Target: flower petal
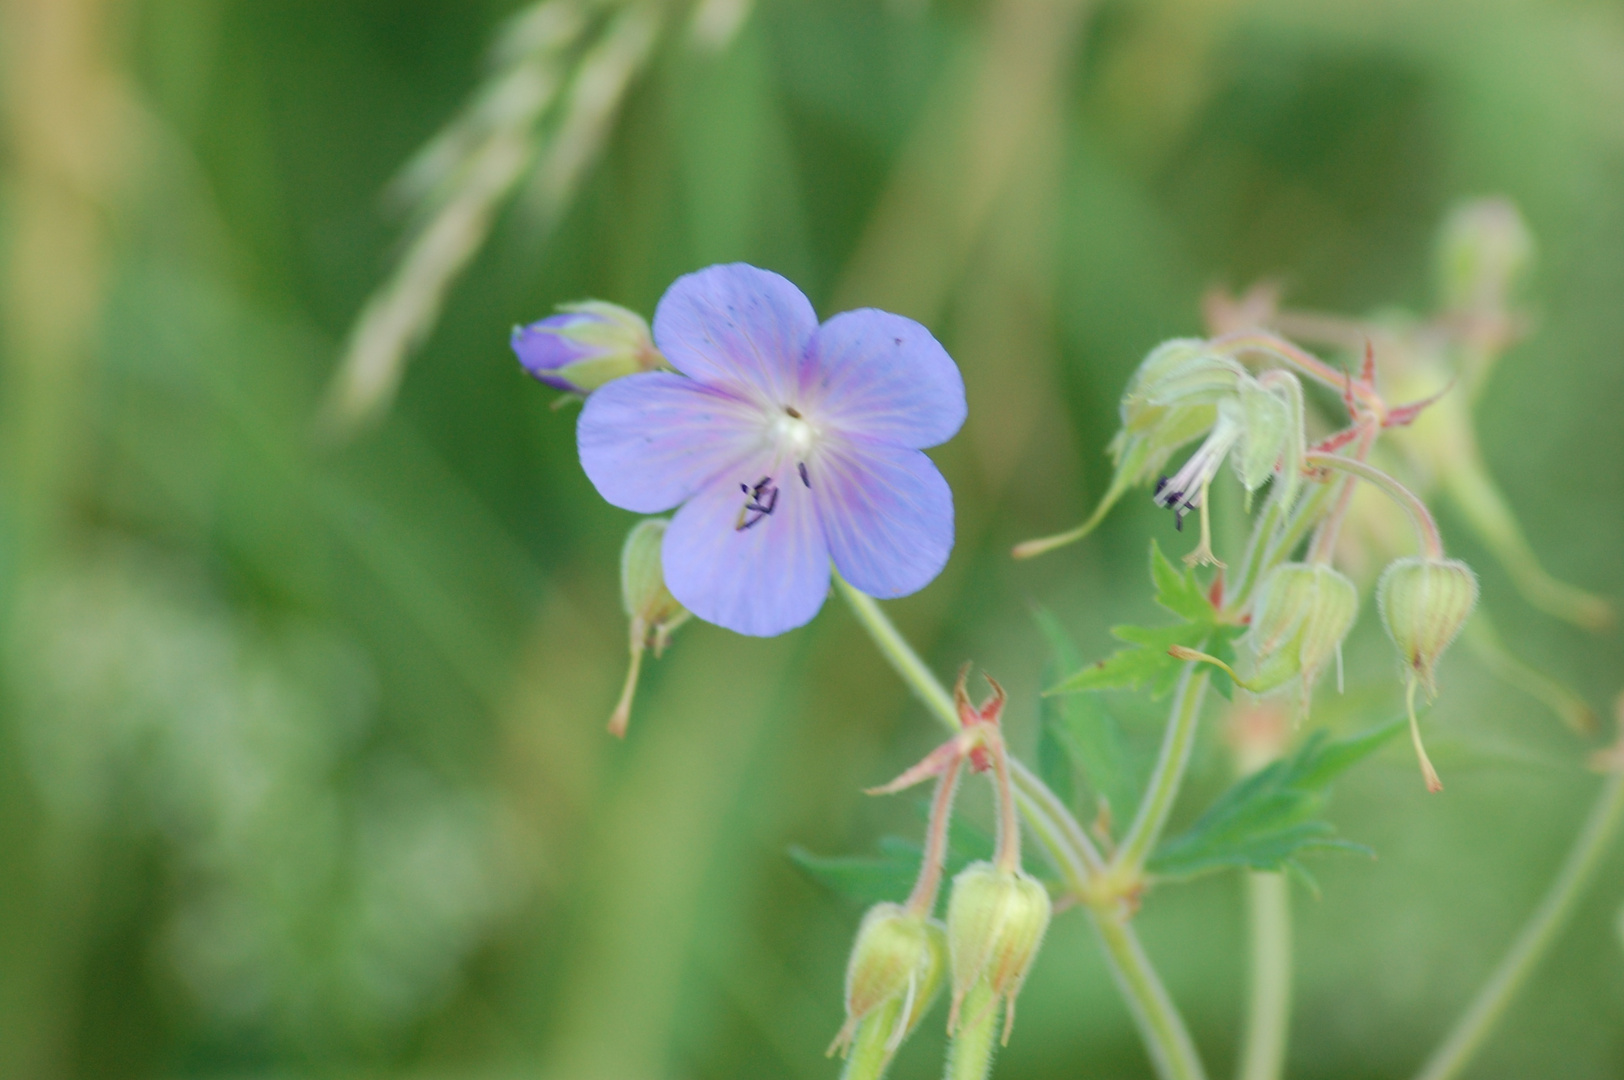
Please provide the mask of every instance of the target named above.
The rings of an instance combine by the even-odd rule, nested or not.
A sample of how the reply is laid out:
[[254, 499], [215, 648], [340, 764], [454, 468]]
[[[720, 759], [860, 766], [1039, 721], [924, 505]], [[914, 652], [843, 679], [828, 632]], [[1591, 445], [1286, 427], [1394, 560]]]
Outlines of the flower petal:
[[759, 407], [671, 372], [634, 374], [611, 382], [589, 395], [577, 425], [578, 452], [584, 470], [601, 495], [614, 506], [643, 513], [657, 513], [676, 506], [725, 469], [760, 452], [765, 430]]
[[817, 328], [817, 319], [809, 301], [794, 285], [781, 276], [743, 263], [713, 266], [680, 278], [669, 287], [657, 306], [652, 332], [659, 349], [673, 366], [696, 380], [760, 399], [766, 405], [778, 407], [788, 404], [799, 385], [799, 374], [806, 347]]
[[809, 409], [814, 409], [821, 423], [846, 433], [910, 448], [924, 448], [947, 441], [960, 429], [966, 416], [965, 390], [958, 367], [925, 327], [912, 320], [871, 308], [838, 314], [819, 327], [809, 347], [806, 372]]
[[[674, 597], [699, 618], [749, 636], [774, 636], [807, 623], [821, 607], [829, 586], [829, 557], [812, 492], [803, 485], [792, 462], [772, 455], [762, 454], [717, 476], [682, 507], [668, 528], [663, 542], [663, 565], [667, 586]], [[772, 513], [743, 512], [750, 497], [739, 487], [756, 485], [764, 478], [771, 478], [776, 495], [762, 498], [772, 504]]]
[[945, 566], [954, 542], [953, 502], [950, 488], [932, 461], [920, 451], [872, 441], [842, 440], [825, 446], [810, 474], [811, 489], [816, 500], [830, 554], [841, 574], [860, 591], [882, 599], [914, 593], [934, 579]]

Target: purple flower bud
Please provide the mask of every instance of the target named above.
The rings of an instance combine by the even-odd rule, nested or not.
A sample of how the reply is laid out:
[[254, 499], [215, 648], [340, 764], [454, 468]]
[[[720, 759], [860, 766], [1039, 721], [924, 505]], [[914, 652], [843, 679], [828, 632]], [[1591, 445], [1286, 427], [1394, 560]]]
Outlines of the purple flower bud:
[[647, 323], [638, 315], [622, 307], [599, 301], [586, 301], [562, 305], [559, 313], [513, 331], [511, 345], [523, 368], [537, 380], [566, 392], [585, 395], [614, 379], [659, 367], [663, 360], [654, 345]]

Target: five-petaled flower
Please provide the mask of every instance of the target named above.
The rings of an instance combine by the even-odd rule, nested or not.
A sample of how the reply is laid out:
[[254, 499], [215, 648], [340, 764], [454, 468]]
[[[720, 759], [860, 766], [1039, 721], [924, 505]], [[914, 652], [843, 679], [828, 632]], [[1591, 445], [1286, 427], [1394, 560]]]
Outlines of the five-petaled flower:
[[855, 588], [881, 598], [906, 595], [923, 587], [943, 569], [954, 542], [951, 489], [923, 450], [956, 434], [967, 414], [962, 380], [952, 359], [923, 326], [900, 316], [866, 308], [837, 315], [820, 326], [805, 295], [779, 275], [742, 264], [718, 265], [680, 278], [666, 291], [655, 312], [653, 339], [676, 372], [651, 372], [620, 378], [590, 395], [578, 423], [578, 446], [583, 469], [606, 500], [625, 509], [652, 514], [680, 506], [663, 540], [666, 585], [679, 602], [701, 618], [741, 633], [768, 637], [805, 624], [818, 612], [828, 592], [830, 561]]

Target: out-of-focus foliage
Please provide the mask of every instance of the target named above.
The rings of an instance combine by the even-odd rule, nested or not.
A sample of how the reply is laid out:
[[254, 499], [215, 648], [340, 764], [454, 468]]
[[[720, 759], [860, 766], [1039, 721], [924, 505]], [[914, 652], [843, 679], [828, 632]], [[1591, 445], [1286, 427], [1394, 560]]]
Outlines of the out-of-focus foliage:
[[[1030, 612], [1039, 601], [1089, 659], [1110, 652], [1109, 626], [1159, 618], [1144, 588], [1144, 535], [1173, 550], [1172, 522], [1134, 492], [1088, 542], [1027, 564], [1007, 560], [1010, 543], [1077, 522], [1110, 482], [1105, 450], [1125, 380], [1156, 341], [1199, 332], [1205, 287], [1278, 276], [1294, 306], [1333, 311], [1430, 310], [1433, 231], [1458, 197], [1496, 191], [1516, 200], [1538, 240], [1533, 333], [1498, 364], [1475, 404], [1478, 439], [1532, 546], [1555, 575], [1607, 597], [1624, 593], [1624, 202], [1624, 11], [1595, 1], [775, 0], [706, 3], [702, 34], [678, 4], [569, 204], [544, 228], [519, 205], [497, 216], [378, 425], [341, 446], [318, 438], [317, 414], [355, 316], [401, 252], [383, 189], [475, 93], [489, 41], [519, 5], [425, 0], [5, 0], [0, 5], [0, 649], [0, 1077], [355, 1076], [564, 1078], [834, 1076], [822, 1052], [841, 1020], [841, 971], [858, 910], [816, 887], [784, 851], [862, 851], [919, 827], [906, 801], [862, 798], [939, 737], [843, 611], [831, 605], [810, 628], [765, 642], [693, 625], [645, 672], [627, 742], [603, 735], [627, 659], [617, 554], [632, 518], [600, 502], [575, 463], [572, 414], [517, 369], [507, 334], [563, 302], [593, 295], [646, 313], [676, 274], [738, 258], [786, 273], [827, 313], [872, 304], [926, 320], [964, 369], [971, 419], [937, 457], [955, 490], [959, 541], [944, 577], [893, 610], [941, 672], [971, 657], [1012, 691], [1007, 727], [1022, 754], [1035, 745], [1051, 647]], [[1429, 799], [1396, 749], [1342, 779], [1325, 811], [1340, 834], [1381, 854], [1316, 862], [1321, 899], [1299, 903], [1294, 1073], [1322, 1078], [1410, 1072], [1483, 978], [1554, 870], [1590, 795], [1582, 742], [1459, 648], [1446, 659], [1428, 742], [1451, 788]], [[1624, 873], [1616, 856], [1476, 1067], [1476, 1076], [1607, 1077], [1624, 1069], [1624, 954], [1615, 931]], [[1060, 913], [1021, 1000], [1021, 1037], [999, 1056], [1000, 1078], [1148, 1074], [1143, 1052], [1077, 913]], [[1137, 921], [1215, 1071], [1225, 1071], [1244, 981], [1238, 882], [1218, 875], [1153, 896]], [[1476, 567], [1503, 646], [1601, 704], [1619, 688], [1619, 636], [1586, 634], [1533, 609], [1446, 503], [1440, 518], [1451, 549]], [[1401, 687], [1368, 598], [1347, 650], [1348, 694], [1316, 700], [1314, 718], [1348, 734], [1394, 714]], [[1231, 781], [1217, 727], [1206, 733], [1175, 835]], [[1155, 751], [1156, 720], [1120, 709], [1114, 746], [1130, 779]], [[941, 1035], [930, 1022], [900, 1054], [895, 1077], [936, 1074]], [[1218, 515], [1216, 540], [1233, 548], [1241, 523]]]

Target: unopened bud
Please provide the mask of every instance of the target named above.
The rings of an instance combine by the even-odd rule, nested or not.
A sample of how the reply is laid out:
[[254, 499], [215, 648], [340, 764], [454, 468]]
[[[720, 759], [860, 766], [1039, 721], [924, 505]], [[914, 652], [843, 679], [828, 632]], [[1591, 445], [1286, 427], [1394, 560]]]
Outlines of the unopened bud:
[[623, 605], [630, 620], [630, 663], [621, 698], [609, 723], [610, 733], [623, 737], [628, 722], [644, 651], [651, 648], [658, 659], [673, 633], [691, 615], [670, 593], [663, 576], [662, 543], [669, 520], [653, 518], [638, 523], [627, 536], [621, 555], [621, 581]]
[[689, 612], [674, 598], [665, 584], [662, 559], [662, 545], [669, 519], [652, 518], [639, 522], [629, 533], [622, 549], [621, 562], [622, 596], [626, 614], [635, 621], [641, 621], [658, 656], [674, 630], [691, 616]]
[[1408, 556], [1391, 562], [1378, 583], [1377, 596], [1383, 624], [1408, 668], [1432, 694], [1435, 690], [1434, 672], [1437, 661], [1462, 628], [1475, 606], [1479, 588], [1473, 571], [1460, 560]]
[[881, 1051], [886, 1061], [927, 1012], [943, 984], [948, 967], [946, 935], [941, 925], [891, 902], [872, 906], [861, 922], [848, 964], [845, 992], [846, 1021], [831, 1047], [831, 1052], [877, 1042], [868, 1052]]
[[1253, 651], [1255, 672], [1248, 686], [1259, 693], [1275, 688], [1300, 675], [1306, 692], [1336, 653], [1355, 620], [1358, 608], [1358, 591], [1350, 580], [1326, 564], [1284, 563], [1276, 567], [1264, 581], [1254, 605], [1249, 640]]
[[1437, 248], [1438, 297], [1444, 310], [1480, 312], [1501, 311], [1513, 298], [1517, 284], [1533, 260], [1535, 247], [1532, 235], [1514, 203], [1504, 198], [1485, 198], [1464, 203], [1451, 212], [1440, 232]]
[[[991, 1003], [1002, 999], [1006, 1006], [1005, 1041], [1013, 1023], [1015, 999], [1031, 967], [1050, 920], [1052, 905], [1044, 885], [1020, 870], [1001, 871], [988, 862], [976, 862], [965, 868], [954, 880], [948, 908], [947, 929], [953, 980], [953, 1005], [949, 1023], [950, 1031], [958, 1026], [965, 1000], [977, 983], [984, 980], [992, 992]], [[975, 1021], [975, 1017], [962, 1016], [966, 1024]]]
[[645, 320], [626, 308], [600, 301], [586, 301], [562, 305], [559, 313], [524, 327], [515, 327], [510, 343], [524, 369], [539, 381], [569, 393], [584, 395], [619, 377], [657, 368], [663, 362]]

